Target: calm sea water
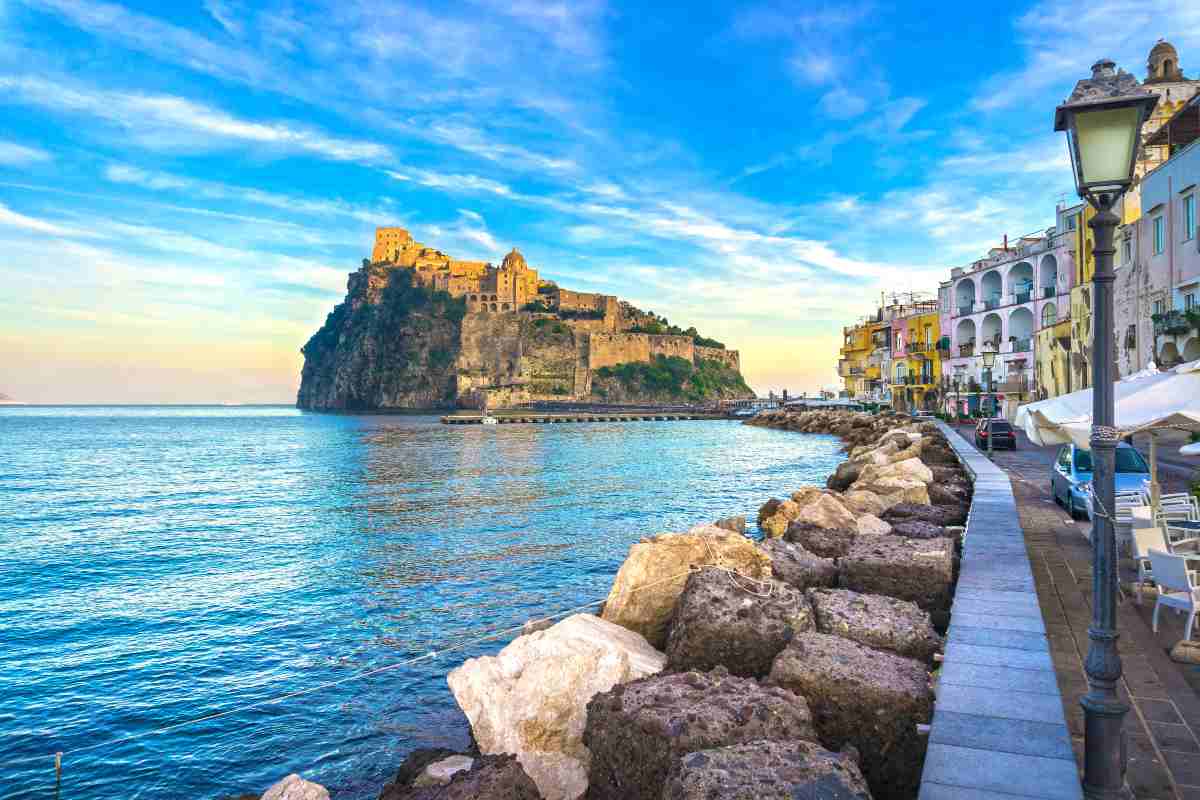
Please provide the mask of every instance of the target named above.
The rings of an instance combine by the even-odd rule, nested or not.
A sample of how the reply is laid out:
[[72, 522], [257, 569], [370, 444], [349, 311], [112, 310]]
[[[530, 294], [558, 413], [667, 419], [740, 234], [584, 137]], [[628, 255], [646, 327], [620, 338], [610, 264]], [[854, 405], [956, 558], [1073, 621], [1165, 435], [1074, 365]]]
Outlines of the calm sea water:
[[498, 650], [497, 642], [122, 744], [111, 740], [313, 687], [604, 596], [629, 546], [645, 535], [753, 510], [767, 497], [823, 480], [839, 461], [833, 437], [796, 435], [720, 421], [502, 426], [441, 426], [435, 417], [313, 415], [282, 407], [0, 408], [0, 797], [53, 798], [53, 752], [64, 751], [62, 798], [213, 798], [262, 789], [293, 770], [326, 785], [338, 800], [372, 799], [408, 751], [418, 746], [465, 746], [469, 730], [445, 685], [444, 674], [464, 658]]

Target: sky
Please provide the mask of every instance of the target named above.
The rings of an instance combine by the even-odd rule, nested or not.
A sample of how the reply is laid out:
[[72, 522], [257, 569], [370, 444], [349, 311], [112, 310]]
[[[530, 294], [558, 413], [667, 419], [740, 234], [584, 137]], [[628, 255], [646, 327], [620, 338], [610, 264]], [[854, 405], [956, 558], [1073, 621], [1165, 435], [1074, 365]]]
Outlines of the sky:
[[1160, 37], [1177, 45], [1186, 74], [1200, 74], [1200, 4], [1187, 0], [1102, 0], [1019, 3], [626, 3], [604, 0], [467, 0], [459, 3], [196, 0], [112, 3], [89, 0], [0, 0], [0, 392], [32, 403], [294, 402], [305, 342], [345, 293], [346, 278], [370, 252], [375, 225], [400, 225], [453, 257], [497, 261], [514, 245], [542, 275], [572, 289], [612, 293], [739, 349], [747, 381], [758, 391], [833, 389], [841, 327], [872, 311], [883, 292], [936, 291], [938, 281], [1003, 239], [1052, 226], [1055, 204], [1072, 196], [1065, 144], [1052, 130], [1052, 110], [1102, 56], [1143, 77], [1147, 52]]

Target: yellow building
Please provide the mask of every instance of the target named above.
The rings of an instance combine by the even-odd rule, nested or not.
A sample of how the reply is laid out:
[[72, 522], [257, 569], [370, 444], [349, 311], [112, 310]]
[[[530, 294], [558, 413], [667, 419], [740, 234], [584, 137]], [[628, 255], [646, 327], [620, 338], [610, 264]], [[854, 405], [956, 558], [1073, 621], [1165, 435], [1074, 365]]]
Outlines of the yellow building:
[[893, 407], [899, 410], [938, 410], [940, 405], [941, 357], [938, 346], [941, 335], [937, 303], [922, 302], [914, 305], [915, 313], [894, 319], [891, 324], [892, 344], [892, 363], [891, 382]]
[[872, 349], [871, 334], [873, 322], [861, 322], [843, 329], [844, 340], [840, 352], [841, 356], [838, 366], [838, 374], [843, 380], [845, 396], [852, 399], [864, 399], [868, 393], [866, 372], [868, 358]]

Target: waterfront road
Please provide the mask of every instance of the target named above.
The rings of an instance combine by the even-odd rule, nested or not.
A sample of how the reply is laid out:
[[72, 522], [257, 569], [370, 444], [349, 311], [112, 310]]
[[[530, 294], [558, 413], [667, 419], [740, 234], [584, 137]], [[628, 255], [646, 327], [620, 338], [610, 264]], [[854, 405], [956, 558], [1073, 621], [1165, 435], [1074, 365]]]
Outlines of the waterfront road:
[[[1137, 800], [1200, 800], [1200, 667], [1176, 663], [1167, 656], [1170, 649], [1183, 635], [1183, 616], [1163, 611], [1157, 636], [1151, 629], [1152, 596], [1148, 594], [1140, 608], [1131, 593], [1123, 591], [1118, 610], [1119, 645], [1125, 669], [1121, 693], [1133, 710], [1126, 717], [1129, 759], [1127, 778]], [[1019, 433], [1018, 450], [995, 453], [996, 463], [1010, 475], [1034, 576], [1077, 761], [1082, 770], [1083, 713], [1078, 700], [1088, 691], [1082, 664], [1088, 648], [1087, 629], [1091, 619], [1091, 574], [1088, 523], [1074, 521], [1050, 499], [1049, 474], [1057, 447], [1034, 447]], [[1168, 491], [1182, 487], [1186, 469], [1167, 469], [1161, 477]], [[1122, 583], [1127, 586], [1133, 563], [1126, 558], [1122, 565]], [[959, 428], [970, 442], [971, 429]]]

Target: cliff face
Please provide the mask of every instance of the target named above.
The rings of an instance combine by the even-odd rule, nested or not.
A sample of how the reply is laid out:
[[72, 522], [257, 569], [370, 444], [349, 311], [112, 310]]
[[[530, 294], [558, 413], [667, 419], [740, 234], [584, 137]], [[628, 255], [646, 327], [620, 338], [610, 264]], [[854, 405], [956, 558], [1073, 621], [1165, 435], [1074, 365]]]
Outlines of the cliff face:
[[455, 405], [457, 397], [456, 365], [460, 348], [460, 329], [465, 310], [464, 301], [413, 285], [410, 270], [366, 266], [350, 276], [347, 298], [330, 313], [323, 327], [302, 348], [305, 360], [296, 406], [304, 409], [361, 411], [392, 408], [405, 409], [446, 407]]
[[302, 409], [340, 411], [508, 406], [542, 400], [641, 404], [699, 402], [753, 395], [740, 376], [738, 352], [702, 337], [692, 328], [685, 331], [608, 296], [577, 293], [551, 285], [548, 303], [530, 303], [518, 310], [490, 295], [458, 294], [438, 289], [442, 282], [454, 290], [453, 276], [424, 275], [417, 266], [367, 262], [349, 278], [347, 295], [302, 349], [305, 359], [296, 405]]

